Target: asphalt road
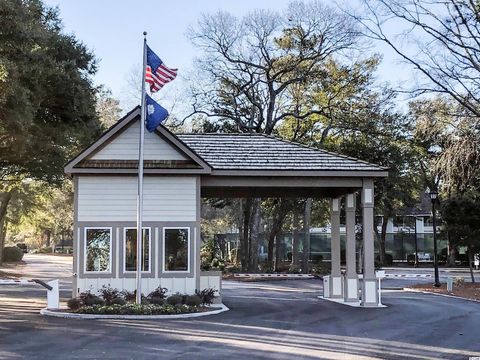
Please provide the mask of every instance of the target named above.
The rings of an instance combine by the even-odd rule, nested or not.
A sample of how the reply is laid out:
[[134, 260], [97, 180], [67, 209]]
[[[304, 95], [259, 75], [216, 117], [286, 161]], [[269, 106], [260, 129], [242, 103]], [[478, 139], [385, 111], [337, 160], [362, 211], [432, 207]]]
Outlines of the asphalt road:
[[[218, 315], [190, 320], [149, 321], [79, 320], [43, 317], [37, 313], [45, 304], [45, 292], [39, 287], [0, 287], [0, 359], [244, 359], [467, 359], [471, 356], [480, 356], [480, 304], [431, 295], [393, 291], [384, 292], [383, 301], [389, 307], [382, 309], [354, 308], [318, 299], [321, 288], [320, 280], [288, 280], [256, 283], [224, 282], [224, 303], [232, 310]], [[64, 296], [68, 296], [70, 258], [40, 256], [27, 258], [28, 265], [22, 270], [25, 274], [36, 273], [37, 277], [49, 276], [60, 277]]]

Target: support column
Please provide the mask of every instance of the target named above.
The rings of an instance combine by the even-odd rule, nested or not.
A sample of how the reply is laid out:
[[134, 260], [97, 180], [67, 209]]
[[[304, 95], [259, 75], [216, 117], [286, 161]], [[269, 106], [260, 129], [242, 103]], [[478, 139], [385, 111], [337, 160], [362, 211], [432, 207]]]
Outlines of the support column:
[[331, 200], [331, 263], [330, 296], [332, 298], [343, 298], [343, 278], [341, 272], [340, 263], [341, 259], [340, 254], [340, 204], [341, 198], [335, 198]]
[[362, 197], [363, 219], [363, 258], [364, 266], [362, 288], [362, 294], [361, 305], [367, 307], [372, 306], [374, 307], [378, 305], [378, 283], [375, 275], [374, 258], [374, 184], [372, 179], [364, 179], [363, 182]]
[[345, 207], [346, 215], [346, 272], [344, 282], [344, 300], [348, 302], [350, 301], [355, 302], [359, 300], [358, 291], [358, 277], [356, 269], [356, 241], [355, 237], [356, 223], [355, 217], [356, 205], [356, 193], [347, 194]]

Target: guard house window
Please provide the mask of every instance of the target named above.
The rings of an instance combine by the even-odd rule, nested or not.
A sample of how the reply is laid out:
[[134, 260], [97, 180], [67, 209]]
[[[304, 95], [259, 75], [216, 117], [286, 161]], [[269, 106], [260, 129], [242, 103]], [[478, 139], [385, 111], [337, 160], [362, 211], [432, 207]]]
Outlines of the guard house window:
[[189, 252], [190, 228], [164, 228], [164, 271], [181, 271], [185, 272], [189, 271]]
[[112, 232], [111, 228], [85, 228], [85, 272], [111, 272], [111, 238]]
[[[137, 261], [137, 228], [126, 228], [124, 234], [124, 246], [125, 252], [124, 271], [129, 272], [136, 271]], [[143, 235], [142, 250], [143, 254], [142, 263], [142, 271], [149, 272], [150, 270], [150, 228], [143, 228]]]

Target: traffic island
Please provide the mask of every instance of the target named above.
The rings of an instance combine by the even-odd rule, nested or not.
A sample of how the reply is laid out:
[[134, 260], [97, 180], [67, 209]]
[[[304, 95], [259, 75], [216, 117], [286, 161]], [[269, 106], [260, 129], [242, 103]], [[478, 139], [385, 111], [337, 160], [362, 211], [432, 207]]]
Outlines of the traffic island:
[[[209, 306], [199, 307], [195, 309], [183, 309], [186, 312], [178, 313], [173, 312], [168, 314], [162, 313], [160, 307], [158, 307], [159, 314], [152, 307], [150, 314], [145, 314], [125, 313], [121, 314], [105, 313], [84, 313], [74, 312], [68, 309], [51, 309], [45, 308], [40, 311], [41, 315], [61, 318], [80, 319], [90, 320], [97, 319], [111, 319], [134, 320], [145, 320], [168, 319], [181, 319], [201, 317], [205, 316], [218, 314], [229, 310], [229, 308], [223, 304], [216, 304]], [[182, 309], [174, 309], [176, 311], [182, 311]]]

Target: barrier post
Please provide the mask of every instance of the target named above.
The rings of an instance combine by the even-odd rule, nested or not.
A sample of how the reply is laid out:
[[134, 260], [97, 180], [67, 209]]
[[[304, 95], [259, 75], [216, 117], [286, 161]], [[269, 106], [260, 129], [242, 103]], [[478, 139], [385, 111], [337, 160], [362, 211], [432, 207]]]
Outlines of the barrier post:
[[51, 290], [47, 289], [47, 308], [50, 309], [58, 309], [59, 307], [59, 280], [57, 279], [55, 280], [49, 281], [47, 284], [52, 288]]

